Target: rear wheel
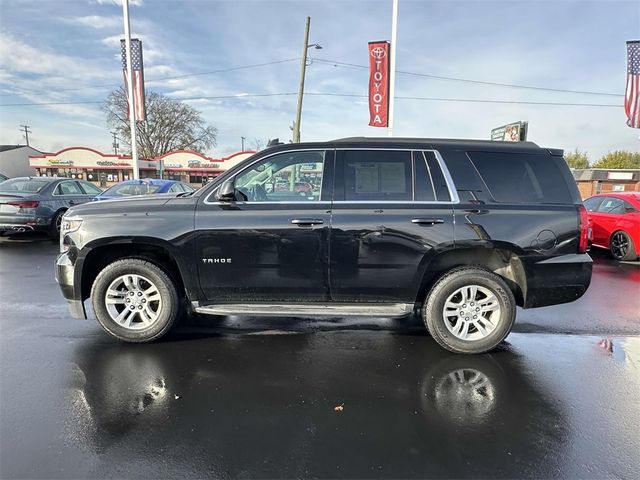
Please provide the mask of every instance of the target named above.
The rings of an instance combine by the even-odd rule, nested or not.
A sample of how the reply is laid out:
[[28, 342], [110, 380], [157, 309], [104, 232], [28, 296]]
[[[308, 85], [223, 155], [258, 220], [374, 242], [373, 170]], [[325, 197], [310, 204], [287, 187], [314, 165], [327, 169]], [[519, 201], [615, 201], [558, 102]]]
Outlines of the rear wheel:
[[117, 261], [109, 265], [100, 272], [93, 283], [91, 294], [93, 309], [99, 323], [106, 332], [121, 340], [129, 342], [149, 342], [159, 338], [169, 331], [179, 314], [180, 304], [175, 285], [169, 276], [156, 265], [144, 260], [131, 258]]
[[632, 239], [624, 231], [617, 231], [612, 236], [610, 242], [610, 251], [613, 257], [617, 260], [635, 260], [637, 256]]
[[66, 211], [59, 211], [54, 215], [49, 231], [49, 235], [51, 239], [55, 240], [59, 238], [62, 221], [62, 218]]
[[427, 296], [423, 313], [423, 320], [430, 333], [437, 342], [446, 349], [456, 353], [473, 354], [489, 351], [501, 343], [511, 330], [515, 319], [516, 306], [513, 294], [501, 277], [488, 271], [477, 268], [458, 268], [447, 273], [437, 281]]

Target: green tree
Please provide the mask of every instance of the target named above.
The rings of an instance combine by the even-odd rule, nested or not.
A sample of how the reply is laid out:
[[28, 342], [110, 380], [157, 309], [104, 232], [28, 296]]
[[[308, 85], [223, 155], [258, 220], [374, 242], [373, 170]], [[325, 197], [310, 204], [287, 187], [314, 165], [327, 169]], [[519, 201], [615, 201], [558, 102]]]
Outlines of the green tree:
[[[216, 145], [217, 137], [217, 129], [206, 124], [199, 111], [187, 104], [153, 91], [147, 91], [145, 96], [146, 120], [137, 123], [136, 130], [139, 154], [142, 158], [153, 158], [175, 150], [188, 149], [203, 152]], [[121, 87], [110, 94], [102, 108], [107, 116], [107, 124], [116, 130], [125, 144], [130, 148], [130, 123], [127, 117], [127, 103], [125, 90]]]
[[589, 161], [586, 152], [582, 152], [577, 148], [572, 152], [568, 153], [564, 155], [564, 158], [569, 167], [575, 169], [584, 169], [589, 168]]
[[595, 168], [626, 169], [640, 169], [640, 152], [632, 152], [619, 150], [607, 153], [597, 162], [592, 166]]

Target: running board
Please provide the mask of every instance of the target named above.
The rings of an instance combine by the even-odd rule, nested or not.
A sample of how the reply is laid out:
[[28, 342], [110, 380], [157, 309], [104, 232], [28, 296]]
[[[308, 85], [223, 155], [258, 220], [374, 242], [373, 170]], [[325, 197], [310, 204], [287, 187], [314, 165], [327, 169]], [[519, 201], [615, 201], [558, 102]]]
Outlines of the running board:
[[197, 313], [212, 315], [247, 315], [281, 317], [332, 317], [349, 316], [395, 318], [407, 316], [413, 312], [414, 304], [402, 303], [385, 304], [373, 303], [315, 303], [296, 304], [292, 303], [278, 304], [258, 303], [254, 304], [219, 304], [194, 307]]

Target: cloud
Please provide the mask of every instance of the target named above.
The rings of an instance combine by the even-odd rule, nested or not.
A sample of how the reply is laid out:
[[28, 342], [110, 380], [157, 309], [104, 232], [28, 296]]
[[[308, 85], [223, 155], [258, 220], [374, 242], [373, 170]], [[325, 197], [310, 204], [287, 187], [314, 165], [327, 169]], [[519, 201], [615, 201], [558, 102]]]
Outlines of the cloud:
[[70, 24], [77, 24], [97, 29], [104, 29], [123, 28], [123, 22], [122, 17], [115, 16], [86, 15], [88, 16], [80, 16], [64, 18], [63, 21]]
[[[91, 0], [91, 3], [94, 3], [100, 5], [115, 5], [122, 6], [123, 0]], [[143, 4], [143, 0], [129, 0], [130, 7], [131, 6], [142, 6]]]

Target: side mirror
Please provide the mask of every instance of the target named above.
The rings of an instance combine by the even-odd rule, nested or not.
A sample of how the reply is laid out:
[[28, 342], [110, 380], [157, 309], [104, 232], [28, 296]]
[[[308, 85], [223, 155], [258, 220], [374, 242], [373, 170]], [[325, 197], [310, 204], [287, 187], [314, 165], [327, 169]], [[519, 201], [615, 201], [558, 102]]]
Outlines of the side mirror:
[[235, 201], [235, 188], [233, 180], [226, 180], [221, 186], [218, 192], [218, 201]]

